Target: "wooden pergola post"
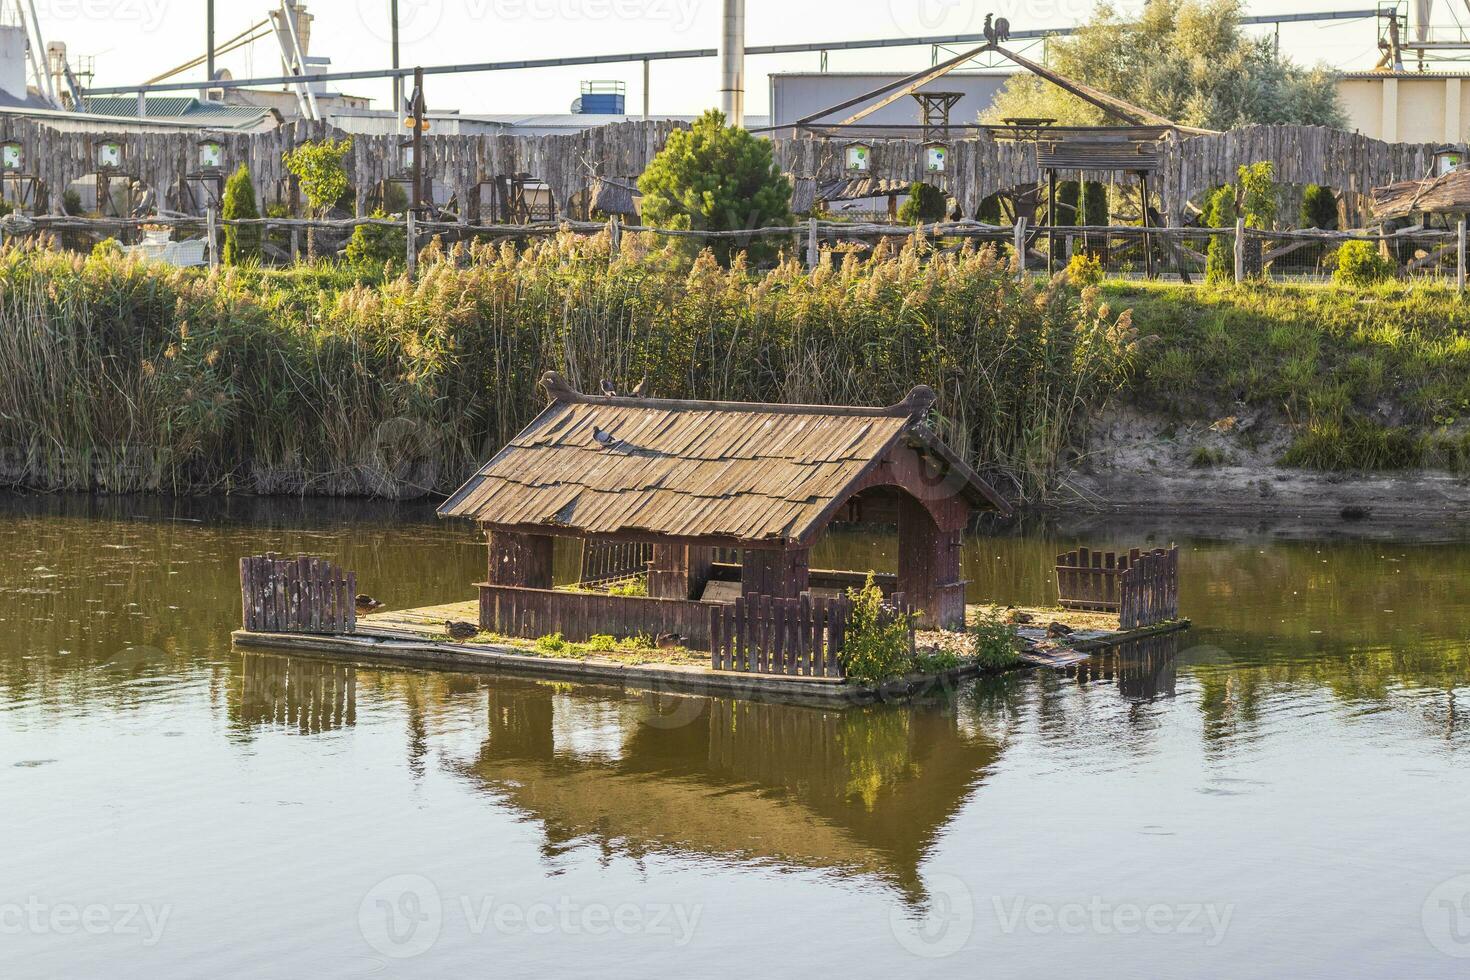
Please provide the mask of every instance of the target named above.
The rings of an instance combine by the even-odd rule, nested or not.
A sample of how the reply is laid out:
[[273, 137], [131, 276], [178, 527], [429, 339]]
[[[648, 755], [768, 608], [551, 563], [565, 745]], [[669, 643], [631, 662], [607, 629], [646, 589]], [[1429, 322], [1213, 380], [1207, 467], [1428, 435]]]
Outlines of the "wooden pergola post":
[[653, 546], [653, 554], [649, 569], [648, 594], [652, 598], [698, 599], [711, 578], [715, 549], [692, 545], [658, 544]]

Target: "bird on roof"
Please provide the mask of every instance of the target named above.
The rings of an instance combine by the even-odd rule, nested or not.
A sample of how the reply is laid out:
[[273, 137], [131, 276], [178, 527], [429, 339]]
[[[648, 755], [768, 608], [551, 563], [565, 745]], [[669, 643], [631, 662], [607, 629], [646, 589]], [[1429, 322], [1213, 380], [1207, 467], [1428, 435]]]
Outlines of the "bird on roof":
[[601, 389], [605, 396], [610, 397], [616, 397], [618, 393], [612, 383], [606, 379], [602, 379], [600, 383]]
[[601, 430], [598, 426], [594, 425], [592, 431], [593, 437], [595, 441], [604, 446], [614, 446], [618, 441], [611, 433]]
[[630, 397], [639, 398], [644, 397], [645, 392], [648, 380], [646, 373], [636, 386], [634, 386], [630, 393]]

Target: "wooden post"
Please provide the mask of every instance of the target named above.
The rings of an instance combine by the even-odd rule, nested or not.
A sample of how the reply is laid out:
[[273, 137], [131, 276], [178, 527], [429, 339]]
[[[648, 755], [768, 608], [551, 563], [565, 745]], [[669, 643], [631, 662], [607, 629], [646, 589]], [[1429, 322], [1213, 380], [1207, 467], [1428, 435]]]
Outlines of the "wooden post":
[[1234, 248], [1234, 278], [1237, 283], [1243, 282], [1245, 278], [1245, 222], [1243, 218], [1237, 218], [1235, 227]]
[[1047, 216], [1048, 234], [1047, 243], [1048, 247], [1047, 260], [1047, 269], [1050, 276], [1055, 270], [1055, 242], [1056, 214], [1056, 196], [1057, 186], [1056, 171], [1053, 167], [1047, 170], [1048, 192], [1048, 212]]
[[416, 275], [417, 263], [416, 231], [416, 214], [411, 208], [406, 215], [406, 264], [408, 276], [413, 279]]
[[813, 217], [808, 220], [807, 264], [809, 269], [815, 269], [820, 261], [820, 254], [817, 227], [817, 219]]
[[1026, 271], [1026, 233], [1027, 221], [1025, 217], [1018, 215], [1014, 229], [1014, 244], [1018, 278], [1024, 278]]
[[300, 259], [300, 231], [299, 226], [293, 225], [291, 228], [291, 257], [293, 265], [299, 263]]
[[1457, 224], [1457, 290], [1460, 295], [1465, 294], [1467, 275], [1467, 257], [1466, 253], [1467, 239], [1467, 224], [1466, 219], [1462, 217]]
[[609, 231], [611, 249], [614, 254], [620, 251], [621, 233], [621, 224], [618, 215], [614, 214], [609, 219], [608, 227]]
[[1155, 276], [1154, 260], [1151, 245], [1151, 237], [1149, 231], [1151, 224], [1147, 173], [1140, 171], [1139, 178], [1143, 235], [1142, 239], [1145, 261], [1146, 277], [1152, 280]]
[[213, 203], [206, 208], [207, 242], [207, 248], [209, 259], [209, 266], [211, 270], [217, 269], [219, 265], [218, 238], [218, 231], [216, 219], [216, 213]]

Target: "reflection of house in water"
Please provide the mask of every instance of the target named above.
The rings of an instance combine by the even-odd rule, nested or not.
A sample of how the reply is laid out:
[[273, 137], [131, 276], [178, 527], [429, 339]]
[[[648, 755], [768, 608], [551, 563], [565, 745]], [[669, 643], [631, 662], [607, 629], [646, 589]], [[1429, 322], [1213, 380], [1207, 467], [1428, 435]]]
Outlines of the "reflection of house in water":
[[244, 655], [238, 723], [248, 725], [271, 724], [296, 726], [303, 733], [316, 733], [354, 725], [356, 718], [356, 670], [354, 666], [302, 658], [253, 653]]
[[950, 713], [909, 708], [832, 711], [756, 702], [648, 694], [615, 701], [605, 692], [586, 694], [541, 684], [500, 681], [489, 692], [489, 738], [464, 771], [544, 825], [548, 853], [577, 840], [593, 839], [605, 852], [638, 858], [653, 851], [678, 851], [737, 861], [756, 861], [878, 875], [915, 900], [923, 894], [918, 868], [939, 834], [999, 756], [999, 746], [986, 738], [963, 733]]

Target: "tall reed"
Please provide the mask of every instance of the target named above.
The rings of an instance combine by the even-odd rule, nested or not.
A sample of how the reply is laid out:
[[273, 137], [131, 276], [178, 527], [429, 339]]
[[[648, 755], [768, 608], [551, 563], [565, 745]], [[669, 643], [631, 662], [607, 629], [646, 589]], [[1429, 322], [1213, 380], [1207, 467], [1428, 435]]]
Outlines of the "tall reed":
[[1086, 420], [1123, 382], [1136, 346], [1129, 318], [1058, 282], [1020, 281], [991, 248], [933, 252], [918, 240], [865, 257], [827, 255], [815, 271], [788, 260], [767, 272], [730, 268], [628, 235], [615, 253], [607, 237], [564, 234], [520, 248], [508, 244], [426, 250], [417, 280], [326, 264], [279, 273], [249, 267], [212, 273], [170, 269], [112, 256], [85, 259], [44, 249], [6, 249], [0, 258], [0, 476], [10, 483], [49, 489], [270, 492], [399, 495], [448, 490], [527, 422], [545, 402], [536, 380], [551, 367], [592, 391], [603, 377], [628, 386], [645, 376], [657, 395], [745, 400], [871, 404], [898, 401], [914, 384], [927, 383], [940, 392], [937, 425], [965, 456], [1023, 501], [1042, 498]]

